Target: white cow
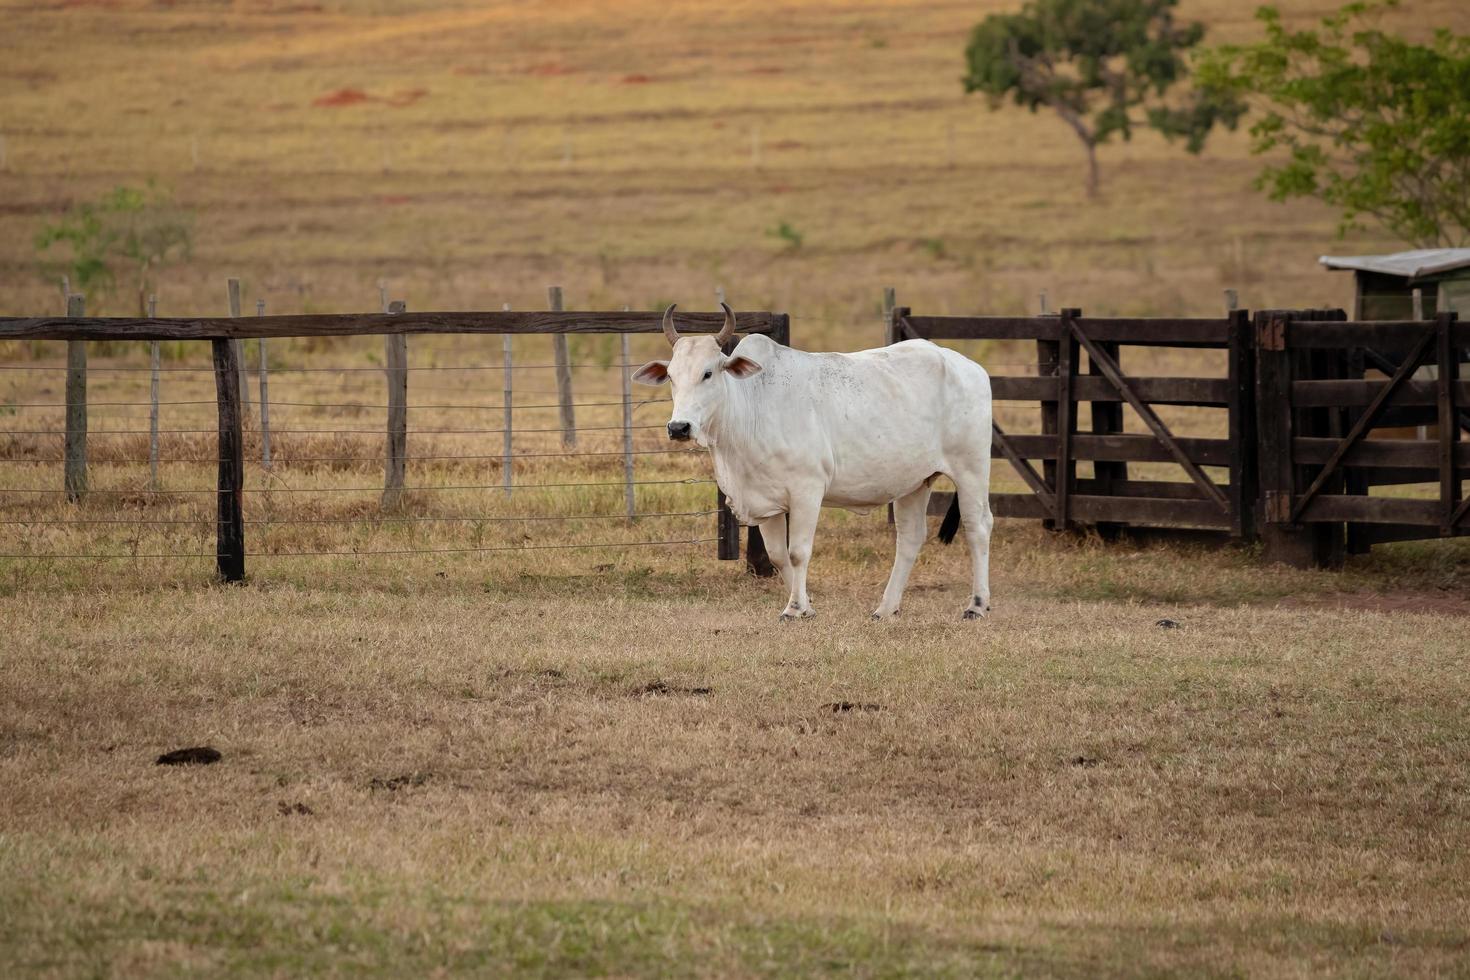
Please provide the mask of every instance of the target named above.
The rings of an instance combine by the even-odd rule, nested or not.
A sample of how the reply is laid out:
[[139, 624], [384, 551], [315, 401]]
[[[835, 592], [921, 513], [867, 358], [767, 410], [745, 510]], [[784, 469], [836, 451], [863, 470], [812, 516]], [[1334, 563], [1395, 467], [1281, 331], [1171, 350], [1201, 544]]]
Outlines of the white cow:
[[735, 318], [723, 303], [725, 322], [719, 336], [678, 336], [671, 306], [664, 312], [663, 329], [674, 349], [671, 359], [642, 365], [633, 378], [649, 386], [672, 382], [673, 408], [667, 431], [674, 441], [693, 439], [712, 451], [717, 480], [741, 524], [759, 524], [769, 553], [791, 592], [780, 621], [814, 616], [807, 592], [807, 573], [821, 506], [836, 506], [861, 512], [892, 501], [897, 531], [896, 555], [891, 575], [873, 619], [897, 615], [907, 580], [927, 533], [926, 516], [931, 484], [939, 474], [951, 478], [958, 491], [938, 534], [948, 544], [962, 520], [972, 556], [973, 588], [963, 618], [978, 619], [990, 609], [988, 558], [993, 516], [988, 503], [993, 402], [988, 375], [978, 364], [958, 353], [919, 339], [856, 353], [807, 353], [785, 347], [762, 335], [747, 335], [728, 357], [720, 349], [734, 336]]

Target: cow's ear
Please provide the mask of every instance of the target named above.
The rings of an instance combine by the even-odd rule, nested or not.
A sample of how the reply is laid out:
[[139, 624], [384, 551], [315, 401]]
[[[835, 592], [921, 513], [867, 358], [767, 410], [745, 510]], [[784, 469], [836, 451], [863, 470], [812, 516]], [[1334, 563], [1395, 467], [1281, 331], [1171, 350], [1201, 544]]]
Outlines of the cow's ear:
[[762, 365], [744, 356], [736, 356], [726, 360], [723, 366], [725, 371], [740, 379], [745, 379], [760, 373], [763, 369]]
[[637, 370], [632, 377], [634, 381], [647, 385], [654, 386], [662, 385], [668, 381], [668, 361], [651, 361]]

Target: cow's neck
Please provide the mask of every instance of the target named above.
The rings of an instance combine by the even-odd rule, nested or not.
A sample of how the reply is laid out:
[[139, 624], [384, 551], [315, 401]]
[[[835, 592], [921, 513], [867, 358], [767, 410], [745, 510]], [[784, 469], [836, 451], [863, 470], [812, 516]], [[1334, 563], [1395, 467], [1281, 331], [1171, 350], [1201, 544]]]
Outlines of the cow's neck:
[[737, 516], [744, 520], [753, 520], [768, 516], [772, 500], [779, 498], [774, 474], [766, 471], [775, 432], [770, 431], [782, 423], [779, 413], [760, 410], [762, 390], [774, 364], [766, 366], [766, 374], [746, 380], [727, 378], [724, 382], [727, 388], [718, 413], [706, 428], [717, 479], [728, 496]]

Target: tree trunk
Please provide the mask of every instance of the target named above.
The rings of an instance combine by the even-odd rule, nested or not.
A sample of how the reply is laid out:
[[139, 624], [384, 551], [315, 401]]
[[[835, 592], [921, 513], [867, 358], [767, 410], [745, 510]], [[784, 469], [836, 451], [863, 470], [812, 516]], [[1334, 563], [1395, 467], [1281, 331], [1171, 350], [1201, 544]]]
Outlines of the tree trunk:
[[1098, 197], [1100, 180], [1098, 164], [1096, 154], [1096, 145], [1092, 140], [1084, 138], [1083, 142], [1087, 153], [1088, 167], [1087, 194], [1090, 199]]

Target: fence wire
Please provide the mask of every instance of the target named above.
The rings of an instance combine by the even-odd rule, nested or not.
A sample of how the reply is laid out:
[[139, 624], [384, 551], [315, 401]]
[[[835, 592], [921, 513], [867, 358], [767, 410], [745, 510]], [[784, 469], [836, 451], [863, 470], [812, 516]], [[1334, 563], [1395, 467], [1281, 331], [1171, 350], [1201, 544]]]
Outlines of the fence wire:
[[[554, 466], [583, 460], [593, 468], [613, 462], [707, 455], [700, 449], [632, 445], [632, 434], [663, 430], [661, 422], [575, 425], [576, 436], [623, 432], [623, 449], [566, 446], [571, 434], [564, 424], [514, 426], [512, 413], [553, 411], [569, 407], [597, 422], [601, 410], [667, 405], [671, 399], [604, 396], [607, 384], [643, 362], [572, 362], [590, 389], [563, 402], [561, 386], [515, 385], [511, 378], [546, 379], [556, 363], [477, 360], [473, 363], [439, 363], [461, 352], [416, 344], [427, 363], [406, 366], [409, 375], [436, 380], [416, 388], [427, 400], [406, 405], [427, 424], [406, 428], [408, 440], [423, 439], [422, 451], [398, 457], [431, 475], [428, 482], [394, 488], [395, 493], [422, 496], [408, 515], [391, 509], [359, 514], [363, 502], [351, 496], [385, 494], [383, 485], [289, 486], [279, 481], [283, 475], [342, 471], [385, 462], [384, 453], [338, 452], [305, 442], [306, 455], [292, 456], [291, 439], [316, 437], [386, 439], [384, 413], [396, 408], [377, 394], [390, 374], [384, 366], [278, 366], [268, 361], [240, 365], [245, 437], [266, 439], [256, 388], [269, 376], [272, 447], [268, 461], [251, 446], [243, 462], [265, 482], [242, 487], [247, 559], [468, 554], [694, 547], [719, 540], [702, 534], [658, 534], [626, 540], [556, 541], [557, 531], [538, 532], [548, 543], [517, 543], [518, 529], [624, 524], [629, 528], [704, 529], [720, 511], [682, 493], [650, 496], [635, 510], [633, 492], [712, 487], [714, 480], [660, 469], [618, 480], [583, 478]], [[0, 474], [36, 473], [68, 462], [56, 449], [68, 438], [57, 415], [82, 405], [88, 412], [86, 438], [108, 448], [94, 451], [86, 469], [129, 482], [128, 471], [137, 469], [139, 486], [87, 485], [79, 496], [94, 505], [74, 516], [59, 516], [50, 502], [79, 495], [60, 480], [53, 486], [0, 484], [0, 524], [19, 547], [0, 545], [0, 560], [198, 560], [218, 558], [217, 548], [199, 548], [220, 524], [211, 500], [218, 486], [159, 486], [157, 466], [217, 466], [223, 462], [214, 447], [215, 367], [205, 365], [89, 364], [90, 398], [46, 400], [70, 368], [61, 364], [0, 365], [0, 372], [37, 374], [31, 397], [0, 404], [15, 428], [0, 428], [0, 462], [26, 466], [0, 469]], [[525, 463], [550, 463], [538, 482], [473, 480], [487, 467], [510, 473]], [[505, 512], [439, 506], [453, 493], [484, 494], [504, 503]], [[432, 528], [505, 528], [485, 543], [460, 543]], [[502, 437], [529, 440], [491, 453], [487, 447], [461, 446], [459, 437]], [[607, 513], [610, 498], [554, 497], [582, 491], [601, 494], [618, 490], [628, 491], [627, 510]], [[342, 538], [286, 538], [277, 531], [342, 528]], [[152, 451], [115, 452], [131, 437], [151, 438]], [[425, 528], [408, 542], [379, 537], [394, 528]], [[147, 396], [147, 378], [161, 379], [170, 399]], [[476, 425], [477, 413], [499, 413], [505, 424]], [[375, 413], [377, 421], [342, 425], [353, 413]], [[431, 480], [456, 471], [473, 478], [437, 484]], [[54, 547], [77, 542], [91, 532], [95, 548]], [[344, 498], [343, 508], [322, 507], [311, 501]], [[565, 448], [545, 445], [559, 433]], [[531, 508], [513, 506], [530, 494]], [[155, 500], [166, 512], [149, 515]], [[157, 424], [160, 411], [174, 424]]]

